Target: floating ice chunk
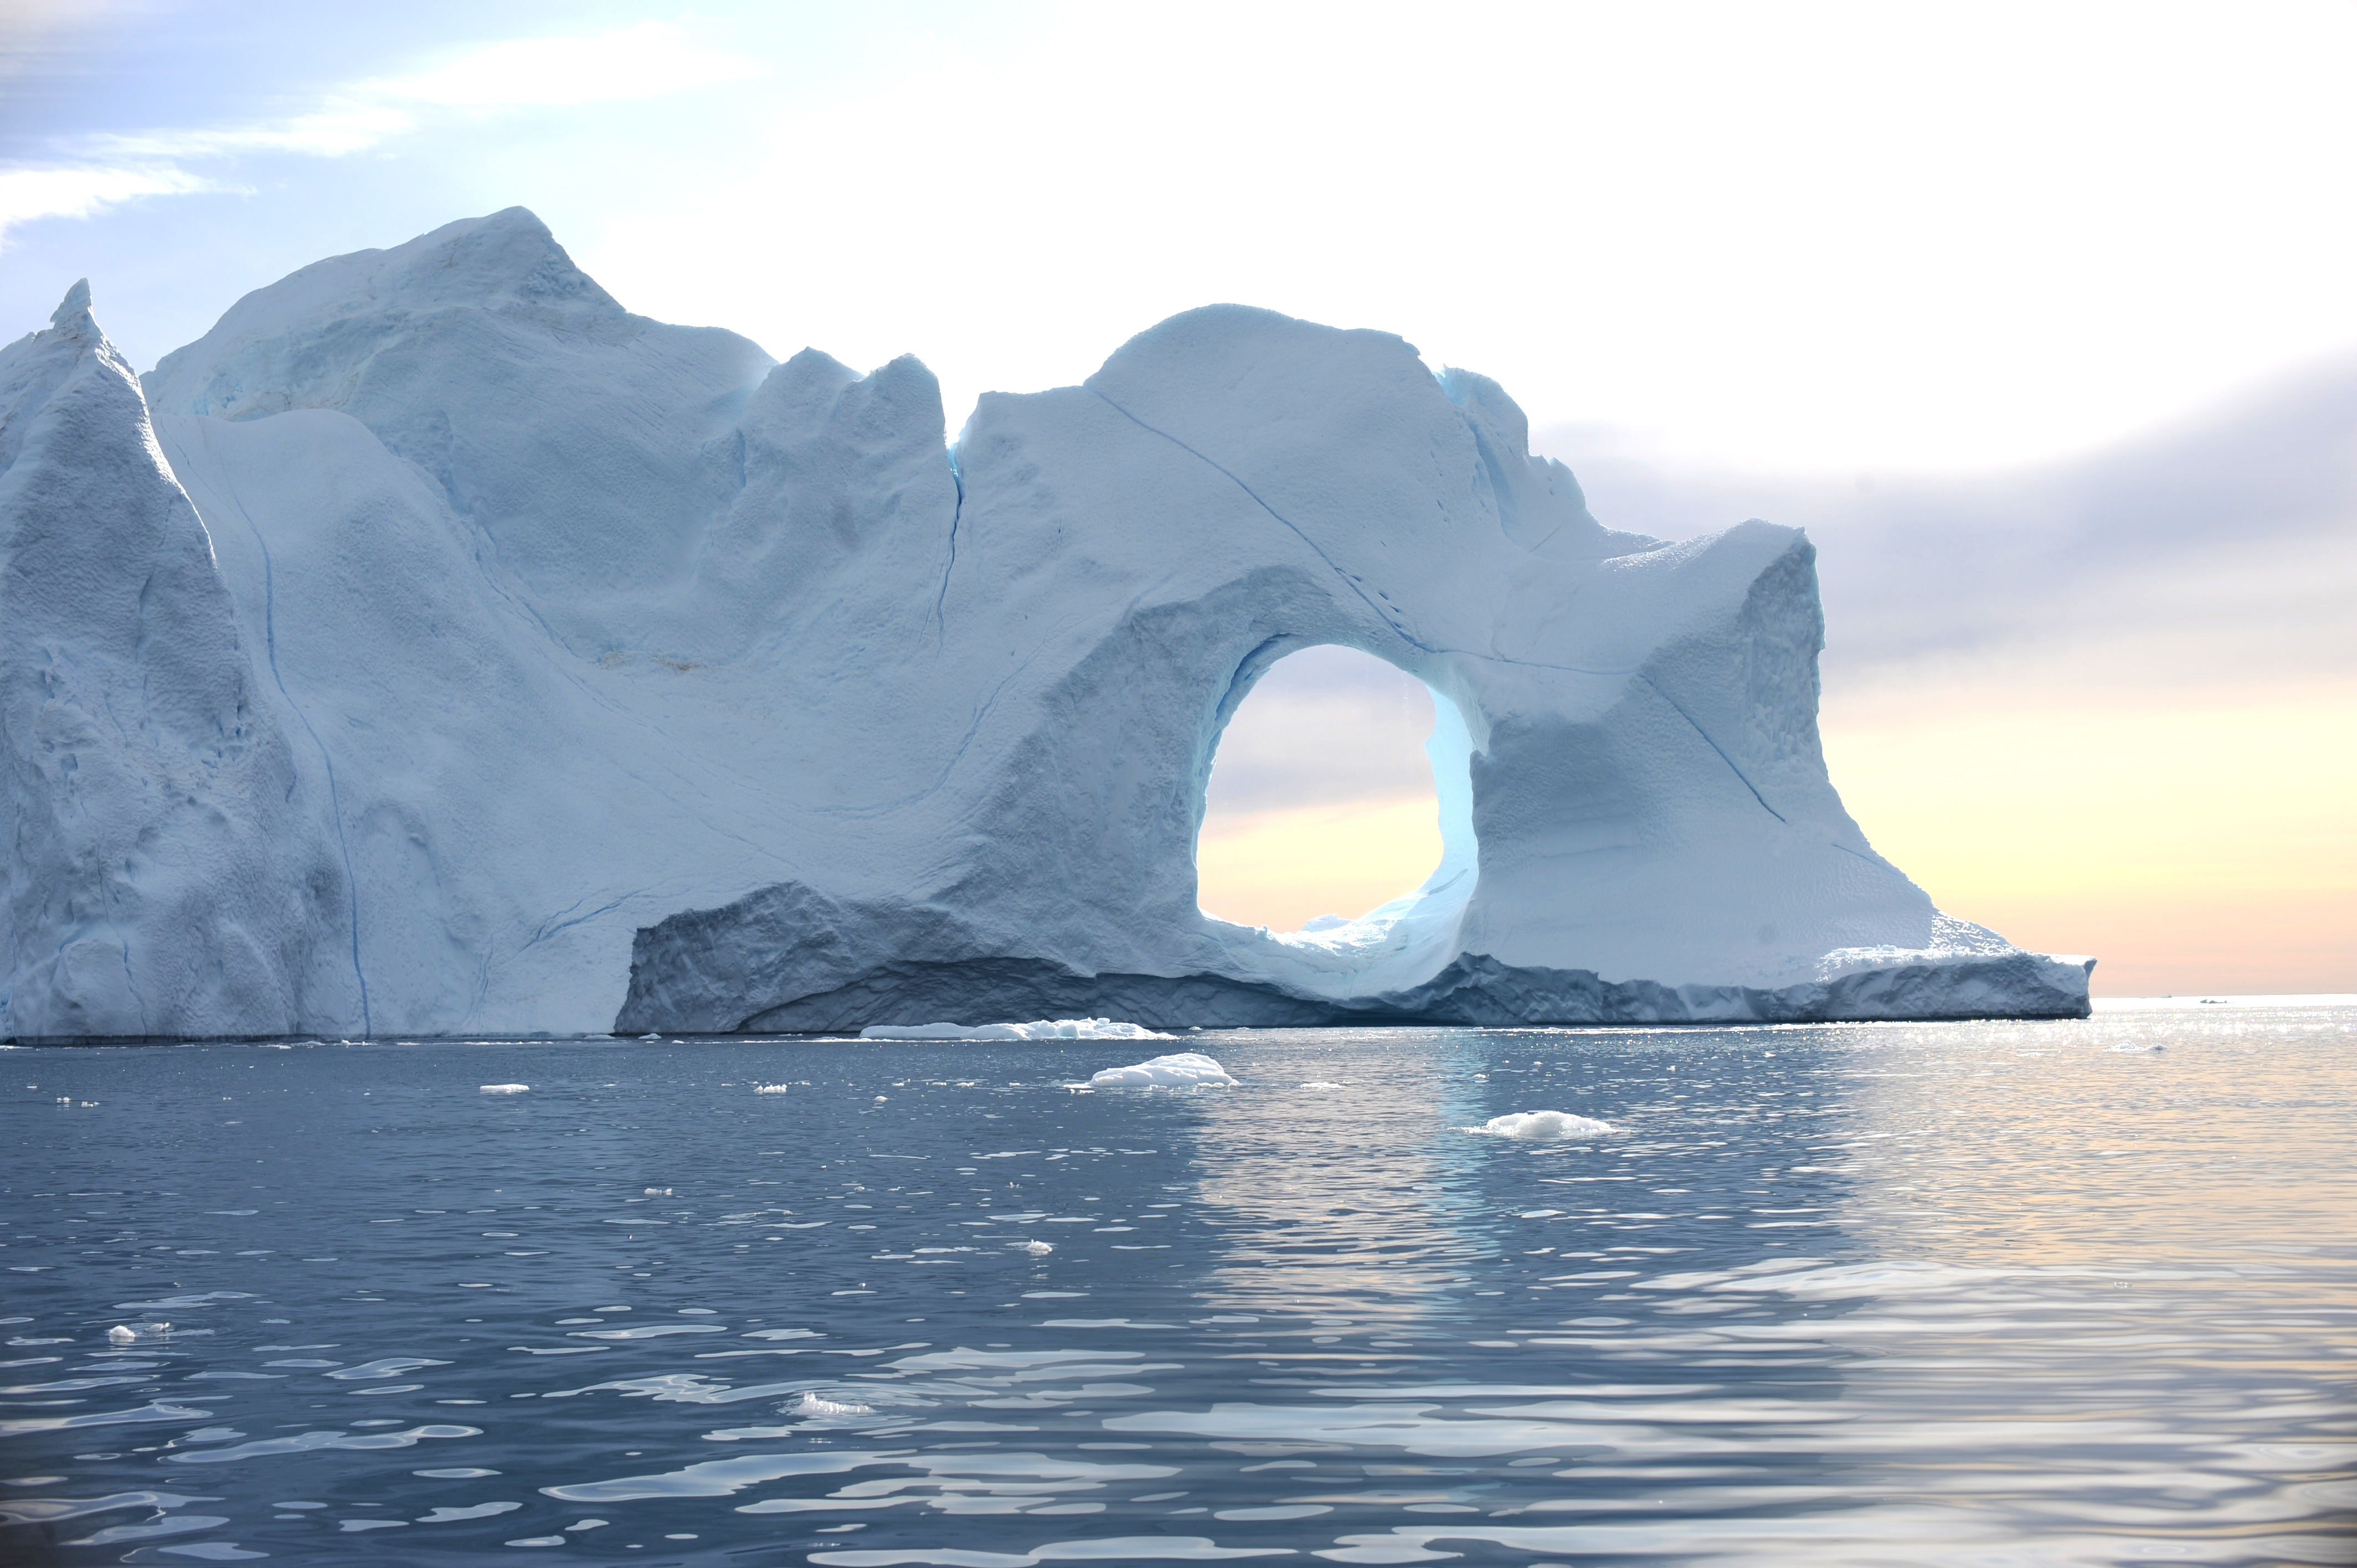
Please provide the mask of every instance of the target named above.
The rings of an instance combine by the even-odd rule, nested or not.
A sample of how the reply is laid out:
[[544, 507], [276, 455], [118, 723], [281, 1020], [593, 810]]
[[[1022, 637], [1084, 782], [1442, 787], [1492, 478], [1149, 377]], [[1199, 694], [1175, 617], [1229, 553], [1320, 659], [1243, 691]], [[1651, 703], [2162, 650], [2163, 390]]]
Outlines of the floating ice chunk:
[[1054, 1251], [1053, 1245], [1043, 1240], [1034, 1239], [1024, 1243], [1022, 1250], [1032, 1256], [1043, 1256]]
[[860, 1040], [1175, 1040], [1179, 1035], [1160, 1035], [1140, 1024], [1122, 1024], [1119, 1018], [1038, 1018], [1030, 1024], [875, 1024], [860, 1031]]
[[1092, 1076], [1092, 1087], [1120, 1087], [1185, 1086], [1203, 1084], [1233, 1085], [1237, 1083], [1216, 1060], [1201, 1053], [1188, 1052], [1158, 1057], [1141, 1064], [1102, 1070]]
[[1600, 1136], [1616, 1131], [1609, 1122], [1564, 1112], [1548, 1110], [1504, 1114], [1490, 1119], [1482, 1127], [1463, 1129], [1469, 1132], [1522, 1141], [1556, 1141]]
[[788, 1092], [791, 1086], [786, 1083], [766, 1084], [758, 1084], [753, 1085], [754, 1092], [760, 1094], [782, 1094]]
[[873, 1026], [861, 1030], [861, 1039], [991, 1041], [1035, 1041], [1073, 1039], [1165, 1039], [1176, 1036], [1150, 1030], [1135, 1024], [1101, 1017], [967, 1026], [952, 1023], [938, 1023], [920, 1026]]
[[490, 1094], [511, 1094], [527, 1092], [530, 1086], [520, 1083], [509, 1083], [507, 1084], [488, 1084], [480, 1086], [480, 1092]]
[[827, 1400], [813, 1391], [805, 1391], [796, 1404], [787, 1409], [783, 1413], [805, 1417], [842, 1417], [874, 1414], [873, 1408], [854, 1402]]
[[106, 1337], [110, 1343], [120, 1345], [132, 1343], [136, 1337], [136, 1332], [125, 1326], [118, 1325], [109, 1329]]

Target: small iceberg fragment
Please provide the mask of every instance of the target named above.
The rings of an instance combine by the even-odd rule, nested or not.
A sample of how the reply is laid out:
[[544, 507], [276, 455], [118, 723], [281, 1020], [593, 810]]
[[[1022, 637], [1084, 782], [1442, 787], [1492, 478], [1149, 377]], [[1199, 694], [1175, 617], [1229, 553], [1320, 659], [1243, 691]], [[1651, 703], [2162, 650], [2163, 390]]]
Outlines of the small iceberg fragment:
[[1100, 1017], [967, 1026], [954, 1023], [937, 1023], [920, 1026], [873, 1026], [860, 1030], [862, 1039], [946, 1041], [1022, 1041], [1176, 1038], [1132, 1023]]
[[872, 1408], [854, 1402], [830, 1401], [813, 1391], [805, 1391], [796, 1404], [787, 1408], [783, 1413], [804, 1417], [849, 1417], [874, 1414]]
[[111, 1344], [124, 1345], [133, 1343], [137, 1337], [135, 1331], [123, 1325], [117, 1325], [109, 1329], [106, 1337]]
[[526, 1092], [530, 1090], [528, 1085], [520, 1083], [509, 1083], [505, 1084], [488, 1084], [480, 1086], [479, 1091], [488, 1094], [511, 1094]]
[[782, 1094], [788, 1092], [791, 1085], [782, 1083], [764, 1084], [758, 1083], [753, 1086], [754, 1092], [760, 1094]]
[[1090, 1081], [1094, 1088], [1213, 1085], [1235, 1086], [1236, 1082], [1215, 1059], [1200, 1053], [1189, 1052], [1157, 1057], [1143, 1063], [1097, 1071]]
[[1033, 1256], [1046, 1256], [1055, 1250], [1052, 1244], [1040, 1240], [1034, 1239], [1024, 1243], [1021, 1250]]
[[1521, 1141], [1544, 1142], [1593, 1137], [1611, 1133], [1616, 1130], [1606, 1122], [1559, 1111], [1547, 1110], [1504, 1114], [1490, 1119], [1482, 1127], [1462, 1129], [1470, 1133]]

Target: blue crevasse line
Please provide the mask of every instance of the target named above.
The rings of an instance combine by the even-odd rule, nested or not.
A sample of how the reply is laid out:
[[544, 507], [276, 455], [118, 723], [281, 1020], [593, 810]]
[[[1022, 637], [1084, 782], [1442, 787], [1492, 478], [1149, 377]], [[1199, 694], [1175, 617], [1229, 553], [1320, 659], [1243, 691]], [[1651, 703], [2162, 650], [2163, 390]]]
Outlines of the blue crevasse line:
[[823, 806], [811, 808], [815, 814], [866, 817], [899, 808], [929, 797], [942, 788], [973, 744], [982, 727], [1012, 682], [1027, 669], [1032, 660], [1028, 658], [1003, 678], [974, 714], [952, 754], [931, 784], [920, 789], [891, 800], [862, 805]]
[[[1146, 422], [1094, 387], [1086, 387], [1089, 392], [1140, 428], [1177, 446], [1220, 472], [1272, 518], [1299, 537], [1402, 640], [1421, 651], [1437, 654], [1467, 654], [1467, 650], [1429, 644], [1406, 629], [1385, 605], [1376, 601], [1351, 574], [1340, 565], [1303, 530], [1279, 512], [1230, 468], [1183, 440]], [[1504, 664], [1609, 677], [1634, 674], [1637, 667], [1598, 669], [1511, 658], [1499, 653], [1473, 653], [1469, 656]]]
[[1173, 444], [1219, 471], [1271, 517], [1297, 535], [1334, 571], [1370, 608], [1405, 642], [1423, 652], [1438, 653], [1448, 651], [1422, 640], [1402, 626], [1398, 619], [1303, 530], [1279, 512], [1233, 471], [1179, 438], [1146, 423], [1098, 390], [1091, 386], [1087, 390], [1140, 428]]
[[1684, 706], [1667, 693], [1647, 674], [1640, 670], [1636, 678], [1641, 681], [1685, 720], [1747, 788], [1760, 805], [1781, 822], [1789, 822], [1787, 819], [1766, 801], [1762, 794], [1733, 759]]
[[276, 660], [274, 628], [274, 560], [260, 530], [232, 490], [231, 494], [263, 557], [265, 569], [265, 654], [274, 684], [312, 740], [321, 758], [330, 793], [330, 806], [347, 879], [350, 954], [362, 1009], [362, 1035], [373, 1033], [369, 993], [359, 943], [358, 881], [349, 848], [332, 759], [311, 721], [286, 689]]
[[[622, 896], [587, 913], [570, 918], [552, 916], [538, 927], [519, 953], [558, 933], [608, 914], [647, 890], [641, 890]], [[572, 908], [578, 908], [586, 897], [560, 914], [570, 914]]]
[[956, 502], [948, 538], [948, 554], [936, 600], [937, 650], [945, 640], [945, 597], [956, 561], [958, 532], [965, 493], [955, 446], [944, 450], [956, 491]]
[[1829, 845], [1836, 850], [1860, 859], [1879, 870], [1906, 879], [1903, 874], [1887, 861], [1876, 855], [1866, 854], [1835, 841], [1828, 841]]

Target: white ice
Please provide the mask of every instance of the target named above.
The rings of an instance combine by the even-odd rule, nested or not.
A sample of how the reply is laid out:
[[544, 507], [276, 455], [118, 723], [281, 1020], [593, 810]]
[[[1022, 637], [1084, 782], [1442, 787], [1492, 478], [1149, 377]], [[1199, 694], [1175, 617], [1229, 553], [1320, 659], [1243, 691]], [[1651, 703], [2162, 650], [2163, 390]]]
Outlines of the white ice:
[[1544, 1110], [1504, 1114], [1490, 1119], [1481, 1128], [1466, 1130], [1519, 1141], [1557, 1141], [1589, 1138], [1610, 1133], [1616, 1130], [1606, 1122], [1559, 1111]]
[[860, 1031], [861, 1038], [891, 1040], [1011, 1041], [1160, 1039], [1176, 1037], [1133, 1024], [1102, 1017], [966, 1026], [954, 1023], [937, 1023], [920, 1026], [873, 1026]]
[[[1437, 378], [1402, 338], [1225, 305], [1179, 314], [1123, 344], [1082, 386], [984, 397], [952, 439], [933, 376], [910, 357], [863, 375], [812, 349], [781, 362], [737, 334], [634, 317], [578, 268], [533, 214], [514, 209], [307, 267], [236, 302], [208, 334], [135, 379], [75, 287], [45, 328], [0, 349], [0, 820], [10, 941], [0, 959], [0, 1036], [833, 1032], [950, 1018], [1103, 1014], [1156, 1025], [1327, 1023], [1340, 1009], [1455, 1023], [2084, 1013], [2088, 961], [2033, 955], [1940, 909], [1865, 838], [1827, 777], [1815, 727], [1820, 618], [1812, 546], [1800, 530], [1754, 521], [1674, 544], [1603, 527], [1564, 466], [1532, 455], [1525, 415], [1493, 381], [1457, 369]], [[1384, 659], [1432, 689], [1443, 862], [1426, 886], [1354, 921], [1283, 937], [1206, 918], [1198, 908], [1193, 843], [1220, 731], [1269, 667], [1312, 643]]]
[[1135, 1065], [1101, 1070], [1093, 1074], [1090, 1081], [1093, 1088], [1110, 1088], [1208, 1085], [1234, 1085], [1237, 1081], [1214, 1059], [1204, 1054], [1189, 1052], [1161, 1056]]
[[480, 1092], [490, 1094], [511, 1094], [527, 1092], [530, 1086], [520, 1083], [507, 1083], [505, 1084], [488, 1084], [480, 1086]]

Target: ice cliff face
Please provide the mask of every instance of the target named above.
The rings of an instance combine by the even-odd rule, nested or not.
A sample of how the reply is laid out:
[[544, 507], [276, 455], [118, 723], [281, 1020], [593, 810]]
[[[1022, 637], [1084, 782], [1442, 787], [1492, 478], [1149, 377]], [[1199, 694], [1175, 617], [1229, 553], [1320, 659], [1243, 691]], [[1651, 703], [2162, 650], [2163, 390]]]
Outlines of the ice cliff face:
[[[983, 400], [950, 453], [936, 382], [912, 358], [862, 377], [813, 350], [776, 365], [743, 338], [632, 317], [576, 269], [532, 215], [515, 209], [307, 269], [239, 303], [205, 338], [165, 359], [140, 394], [79, 314], [0, 356], [0, 513], [7, 531], [5, 723], [18, 856], [10, 872], [14, 1034], [796, 1028], [1103, 1015], [1162, 1025], [1400, 1018], [1476, 1021], [2079, 1014], [2087, 962], [2040, 958], [1941, 913], [1859, 834], [1826, 779], [1814, 729], [1819, 618], [1811, 548], [1798, 532], [1756, 522], [1671, 546], [1603, 529], [1562, 466], [1531, 458], [1523, 414], [1492, 381], [1457, 371], [1437, 382], [1405, 342], [1227, 306], [1187, 313], [1133, 339], [1082, 387]], [[1287, 651], [1328, 641], [1364, 649], [1420, 677], [1445, 699], [1433, 746], [1448, 854], [1426, 888], [1347, 927], [1285, 937], [1211, 920], [1196, 909], [1192, 847], [1218, 733], [1259, 675]], [[133, 973], [231, 974], [178, 1014], [54, 999], [39, 973], [97, 976], [108, 953]], [[157, 855], [220, 913], [124, 925], [122, 887], [158, 898]], [[41, 627], [94, 667], [105, 649], [118, 693], [58, 698]], [[26, 541], [103, 530], [137, 541], [25, 577]], [[192, 780], [91, 797], [90, 778], [162, 778], [168, 766]], [[134, 684], [165, 718], [103, 731]], [[78, 772], [40, 746], [71, 719]], [[235, 732], [244, 749], [209, 763], [203, 736]]]
[[91, 318], [87, 285], [77, 284], [44, 330], [0, 349], [0, 768], [5, 768], [7, 972], [0, 981], [0, 1030], [19, 1037], [280, 1033], [358, 1011], [348, 961], [349, 892], [329, 814], [300, 784], [284, 732], [256, 688], [255, 670], [203, 525], [158, 452], [136, 381]]

